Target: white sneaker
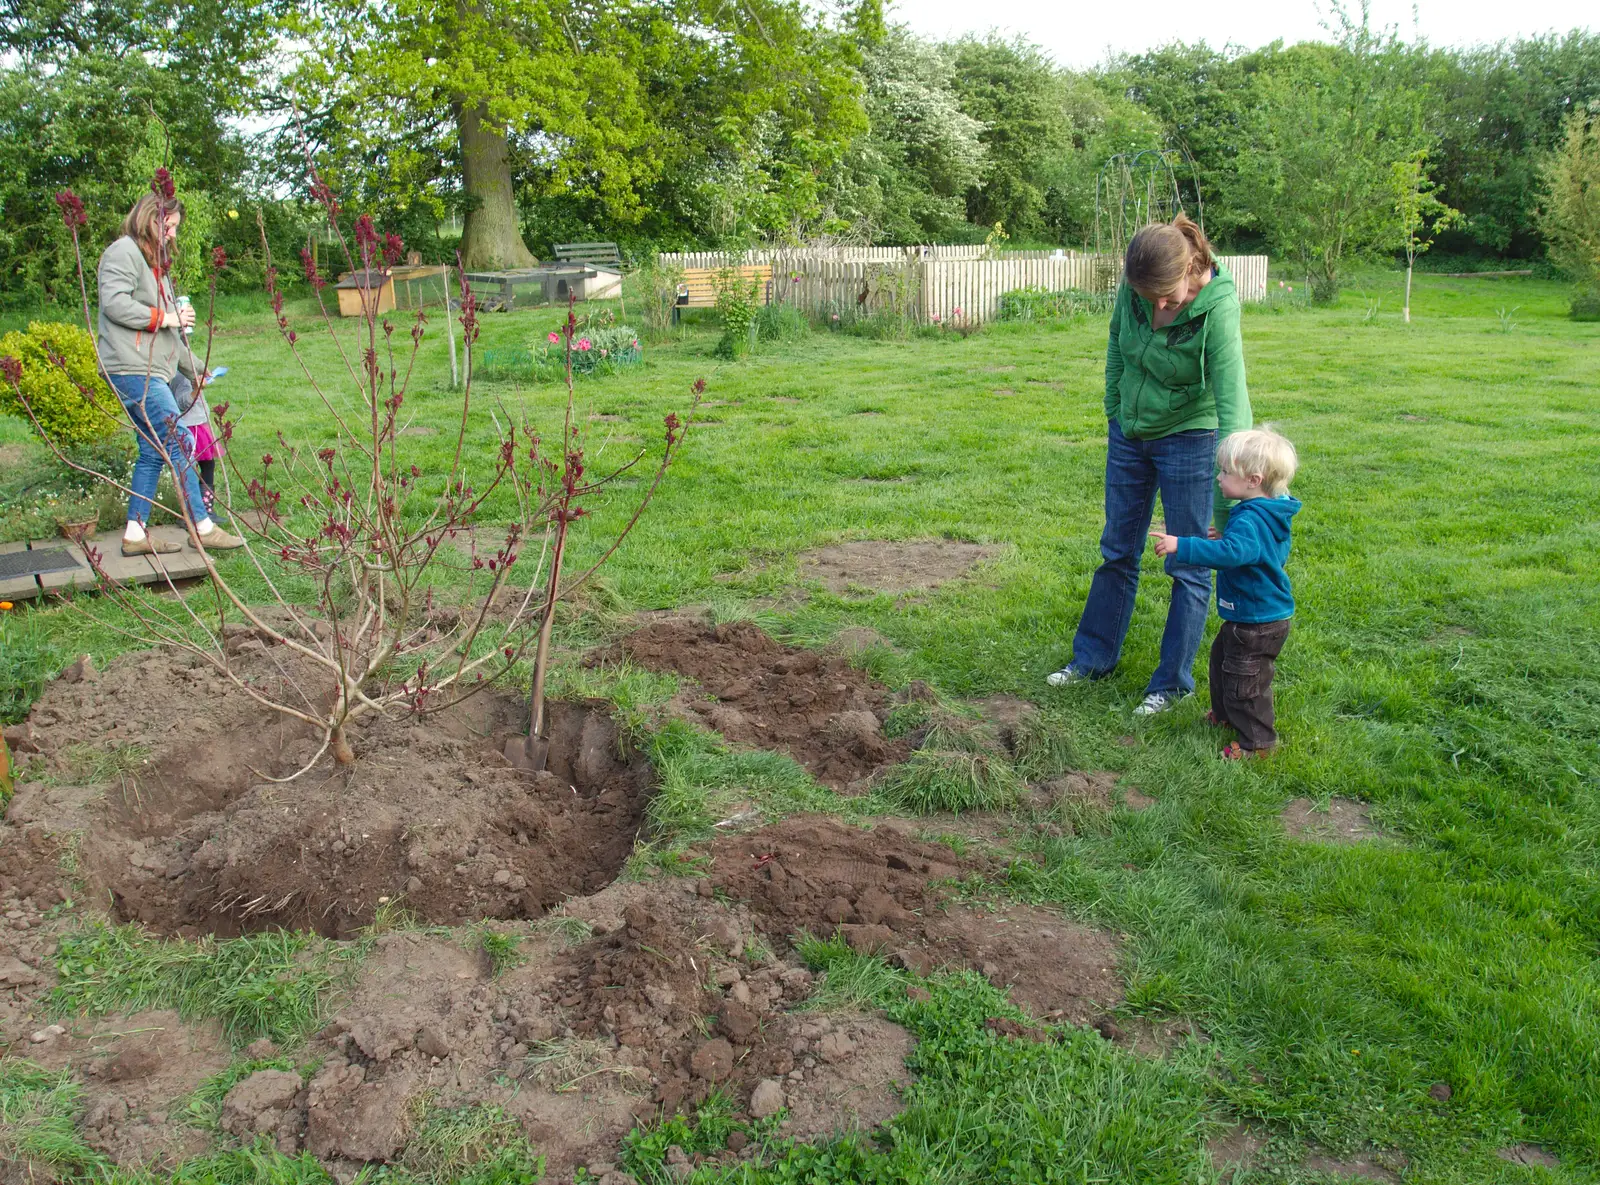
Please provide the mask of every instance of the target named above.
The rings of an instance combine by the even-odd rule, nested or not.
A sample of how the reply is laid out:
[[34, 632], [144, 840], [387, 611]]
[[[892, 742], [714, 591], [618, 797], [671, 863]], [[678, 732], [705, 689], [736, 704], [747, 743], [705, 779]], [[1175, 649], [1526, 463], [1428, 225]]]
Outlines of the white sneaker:
[[1166, 693], [1158, 692], [1148, 694], [1133, 711], [1133, 715], [1143, 717], [1152, 716], [1166, 711], [1186, 697], [1185, 693], [1177, 692]]
[[1046, 681], [1049, 686], [1060, 687], [1079, 682], [1087, 681], [1089, 676], [1076, 670], [1072, 666], [1068, 665], [1048, 675]]

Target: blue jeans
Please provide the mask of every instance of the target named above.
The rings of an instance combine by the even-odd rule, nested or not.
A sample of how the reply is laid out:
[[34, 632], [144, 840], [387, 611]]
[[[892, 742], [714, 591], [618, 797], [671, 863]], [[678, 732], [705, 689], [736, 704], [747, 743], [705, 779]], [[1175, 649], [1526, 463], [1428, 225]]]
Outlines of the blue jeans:
[[185, 449], [186, 429], [177, 423], [179, 414], [172, 387], [163, 379], [142, 374], [110, 374], [108, 378], [134, 425], [138, 442], [138, 454], [133, 469], [128, 517], [130, 521], [147, 522], [163, 465], [170, 460], [177, 484], [192, 519], [197, 523], [206, 517], [205, 505], [196, 470]]
[[[1135, 440], [1125, 437], [1114, 417], [1110, 421], [1105, 483], [1105, 526], [1101, 541], [1102, 563], [1095, 573], [1073, 645], [1072, 668], [1091, 677], [1107, 676], [1116, 668], [1130, 624], [1157, 491], [1161, 494], [1167, 534], [1204, 537], [1212, 512], [1216, 441], [1215, 430], [1191, 430], [1158, 439]], [[1206, 625], [1212, 584], [1210, 569], [1177, 563], [1172, 555], [1163, 562], [1174, 583], [1158, 663], [1147, 692], [1188, 693], [1194, 690], [1193, 666]]]

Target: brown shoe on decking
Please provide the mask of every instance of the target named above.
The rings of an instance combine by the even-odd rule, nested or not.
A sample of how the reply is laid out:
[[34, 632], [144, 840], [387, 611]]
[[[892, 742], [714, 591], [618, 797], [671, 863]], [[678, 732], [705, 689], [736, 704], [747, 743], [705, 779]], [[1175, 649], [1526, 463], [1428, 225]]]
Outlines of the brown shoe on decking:
[[126, 557], [156, 554], [171, 554], [181, 551], [181, 544], [169, 541], [158, 540], [147, 533], [144, 539], [134, 542], [124, 537], [121, 543], [121, 554]]
[[237, 549], [245, 546], [245, 540], [226, 532], [220, 527], [214, 527], [211, 532], [204, 534], [191, 531], [190, 540], [198, 547], [208, 551], [221, 551]]

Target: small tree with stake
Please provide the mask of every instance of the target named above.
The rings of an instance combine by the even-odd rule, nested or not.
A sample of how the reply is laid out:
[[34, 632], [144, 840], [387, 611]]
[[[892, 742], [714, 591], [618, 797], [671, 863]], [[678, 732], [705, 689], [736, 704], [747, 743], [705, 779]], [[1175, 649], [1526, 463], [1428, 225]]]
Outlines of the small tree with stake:
[[1412, 282], [1415, 259], [1429, 249], [1435, 236], [1442, 230], [1461, 221], [1461, 213], [1437, 198], [1435, 183], [1428, 177], [1426, 149], [1420, 149], [1409, 157], [1392, 165], [1392, 176], [1395, 192], [1395, 210], [1399, 217], [1407, 263], [1405, 298], [1403, 309], [1404, 322], [1410, 323]]
[[[298, 776], [329, 752], [341, 766], [356, 759], [347, 730], [354, 719], [370, 713], [441, 711], [497, 680], [533, 648], [532, 738], [523, 764], [542, 769], [546, 676], [555, 606], [578, 591], [621, 546], [648, 507], [684, 441], [687, 422], [670, 413], [654, 474], [627, 520], [581, 575], [562, 580], [572, 524], [589, 512], [583, 503], [647, 460], [647, 448], [604, 477], [590, 477], [575, 412], [570, 353], [576, 321], [569, 306], [566, 324], [566, 409], [560, 444], [554, 449], [502, 407], [478, 407], [473, 400], [473, 355], [479, 329], [475, 295], [462, 277], [459, 314], [466, 348], [465, 383], [454, 411], [455, 439], [447, 468], [434, 474], [404, 455], [400, 430], [428, 319], [420, 309], [411, 321], [409, 348], [395, 346], [395, 326], [377, 313], [377, 288], [369, 289], [354, 344], [341, 334], [323, 298], [324, 283], [307, 248], [302, 261], [336, 360], [330, 371], [309, 353], [286, 311], [277, 269], [268, 255], [267, 290], [280, 336], [326, 412], [333, 440], [319, 445], [295, 444], [278, 435], [276, 448], [248, 464], [230, 447], [218, 497], [247, 533], [242, 562], [267, 591], [266, 604], [252, 603], [203, 549], [214, 613], [188, 598], [155, 599], [110, 580], [97, 551], [86, 549], [103, 593], [125, 609], [130, 626], [112, 626], [139, 644], [167, 647], [196, 656], [265, 708], [302, 723], [321, 741], [314, 755], [281, 781]], [[381, 236], [369, 215], [354, 219], [352, 247], [341, 229], [339, 201], [311, 166], [309, 185], [351, 270], [388, 271], [404, 254], [398, 235]], [[6, 357], [0, 371], [60, 460], [127, 494], [121, 481], [70, 460], [43, 429], [20, 390], [20, 363]], [[85, 223], [81, 202], [66, 191], [56, 198], [75, 245], [85, 321], [92, 326], [78, 232]], [[491, 553], [481, 554], [476, 538], [491, 498], [512, 508]], [[241, 635], [261, 641], [272, 673], [243, 669]], [[232, 443], [239, 420], [226, 402], [213, 411], [218, 438]], [[495, 611], [519, 562], [530, 582], [505, 611]], [[212, 335], [217, 274], [228, 264], [220, 247], [213, 252], [206, 329]], [[116, 408], [85, 388], [83, 396], [125, 430], [137, 431]], [[152, 441], [168, 460], [184, 463], [177, 440]], [[175, 198], [163, 169], [152, 187], [167, 202]], [[495, 445], [480, 451], [468, 442], [488, 428]], [[460, 574], [450, 597], [440, 599], [441, 577]], [[194, 507], [164, 508], [193, 527]], [[695, 382], [689, 422], [705, 387]], [[523, 557], [538, 548], [531, 570]]]

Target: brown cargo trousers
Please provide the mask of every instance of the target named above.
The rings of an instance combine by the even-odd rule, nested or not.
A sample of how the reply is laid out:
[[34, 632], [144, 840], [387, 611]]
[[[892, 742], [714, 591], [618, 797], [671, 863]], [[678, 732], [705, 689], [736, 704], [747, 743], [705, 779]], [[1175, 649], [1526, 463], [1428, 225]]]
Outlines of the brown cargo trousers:
[[1271, 750], [1277, 743], [1272, 685], [1276, 660], [1292, 627], [1292, 619], [1262, 623], [1240, 623], [1224, 621], [1212, 645], [1209, 662], [1209, 682], [1213, 714], [1219, 723], [1232, 727], [1238, 733], [1240, 746], [1247, 750]]

